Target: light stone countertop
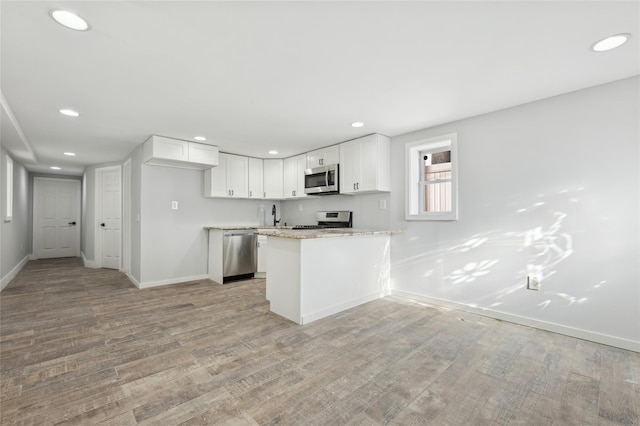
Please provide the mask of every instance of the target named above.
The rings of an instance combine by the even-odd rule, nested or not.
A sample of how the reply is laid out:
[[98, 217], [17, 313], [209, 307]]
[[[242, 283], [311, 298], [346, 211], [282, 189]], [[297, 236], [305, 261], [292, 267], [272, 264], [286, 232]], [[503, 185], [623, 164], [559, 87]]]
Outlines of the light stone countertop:
[[284, 229], [288, 230], [292, 229], [292, 226], [280, 226], [258, 225], [222, 225], [218, 226], [205, 226], [204, 229], [207, 230], [233, 230], [256, 229], [265, 229], [272, 230]]
[[380, 229], [365, 229], [343, 228], [331, 228], [327, 229], [296, 230], [286, 229], [261, 230], [256, 232], [257, 235], [263, 235], [282, 238], [297, 239], [329, 238], [336, 237], [344, 237], [387, 234], [388, 235], [400, 233], [401, 231], [386, 230]]
[[219, 226], [208, 226], [203, 228], [206, 230], [246, 230], [252, 229], [256, 230], [255, 234], [260, 235], [277, 237], [281, 238], [298, 239], [326, 238], [337, 237], [362, 236], [366, 235], [395, 234], [401, 233], [403, 231], [383, 229], [365, 229], [343, 228], [307, 229], [298, 229], [294, 230], [292, 226], [230, 225], [226, 226], [223, 225]]

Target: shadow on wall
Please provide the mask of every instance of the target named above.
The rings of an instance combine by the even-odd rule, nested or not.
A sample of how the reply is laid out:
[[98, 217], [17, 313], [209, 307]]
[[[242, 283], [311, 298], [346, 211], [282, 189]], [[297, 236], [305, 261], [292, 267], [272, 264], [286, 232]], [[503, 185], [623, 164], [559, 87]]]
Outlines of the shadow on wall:
[[[430, 295], [453, 300], [474, 300], [467, 305], [475, 307], [496, 307], [502, 305], [507, 296], [523, 288], [527, 276], [538, 277], [544, 285], [540, 295], [549, 298], [538, 304], [538, 309], [544, 309], [552, 303], [561, 303], [567, 306], [584, 303], [587, 298], [554, 291], [548, 280], [558, 273], [558, 266], [574, 253], [573, 238], [567, 230], [570, 217], [568, 212], [552, 209], [544, 202], [551, 197], [538, 196], [529, 206], [515, 209], [509, 216], [509, 225], [540, 223], [536, 226], [504, 231], [496, 230], [475, 234], [466, 238], [440, 243], [436, 248], [417, 254], [416, 246], [423, 243], [424, 238], [416, 236], [408, 238], [407, 242], [414, 255], [395, 262], [393, 267], [399, 270], [410, 268], [414, 274], [422, 267], [426, 267], [421, 273], [422, 283], [430, 287]], [[568, 211], [574, 210], [564, 203], [574, 204], [578, 202], [578, 194], [585, 189], [581, 187], [571, 191], [565, 189], [554, 194], [558, 205], [565, 204]], [[590, 288], [596, 289], [607, 282], [601, 281]], [[513, 265], [525, 265], [514, 271]], [[505, 277], [512, 280], [504, 286]]]

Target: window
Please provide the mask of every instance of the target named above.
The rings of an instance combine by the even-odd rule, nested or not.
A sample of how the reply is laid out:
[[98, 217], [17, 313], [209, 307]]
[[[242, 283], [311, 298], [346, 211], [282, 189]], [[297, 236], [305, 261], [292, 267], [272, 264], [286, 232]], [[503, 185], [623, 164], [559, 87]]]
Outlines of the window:
[[11, 157], [7, 154], [5, 154], [5, 168], [6, 198], [6, 202], [5, 221], [12, 221], [13, 201], [13, 161]]
[[406, 144], [405, 149], [406, 163], [405, 167], [406, 179], [406, 205], [405, 216], [407, 220], [457, 220], [457, 134], [450, 134], [439, 137], [420, 140]]

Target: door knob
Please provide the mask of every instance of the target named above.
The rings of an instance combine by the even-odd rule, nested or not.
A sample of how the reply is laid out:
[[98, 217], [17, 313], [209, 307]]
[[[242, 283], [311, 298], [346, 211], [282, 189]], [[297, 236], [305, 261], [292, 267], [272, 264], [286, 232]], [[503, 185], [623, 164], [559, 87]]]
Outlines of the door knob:
[[74, 220], [73, 222], [69, 222], [68, 225], [76, 225], [76, 223]]
[[102, 224], [99, 226], [104, 227], [106, 226], [105, 223], [100, 223]]

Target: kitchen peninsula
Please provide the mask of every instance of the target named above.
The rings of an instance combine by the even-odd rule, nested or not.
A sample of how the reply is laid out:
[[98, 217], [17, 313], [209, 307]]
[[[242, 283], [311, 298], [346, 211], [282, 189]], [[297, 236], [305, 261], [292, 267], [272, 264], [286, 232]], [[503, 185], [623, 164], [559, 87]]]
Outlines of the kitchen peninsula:
[[342, 229], [292, 230], [282, 229], [260, 230], [256, 234], [268, 236], [268, 254], [266, 280], [266, 297], [269, 301], [271, 311], [299, 324], [305, 324], [390, 294], [390, 230], [360, 230], [348, 228]]

